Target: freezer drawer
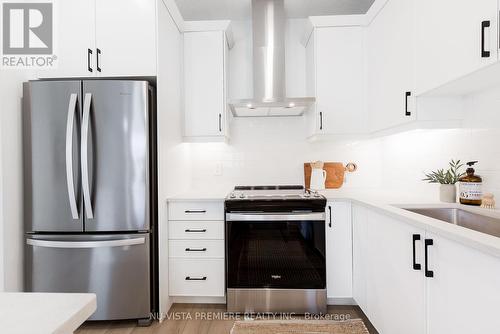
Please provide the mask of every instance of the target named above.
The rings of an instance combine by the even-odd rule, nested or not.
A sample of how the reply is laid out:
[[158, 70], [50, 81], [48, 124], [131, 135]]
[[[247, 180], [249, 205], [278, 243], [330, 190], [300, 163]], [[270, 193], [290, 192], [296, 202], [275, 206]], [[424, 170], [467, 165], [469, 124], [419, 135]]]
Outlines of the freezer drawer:
[[150, 265], [149, 234], [118, 234], [113, 235], [27, 235], [26, 240], [26, 292], [91, 292], [97, 294], [97, 310], [89, 320], [104, 320], [150, 318]]

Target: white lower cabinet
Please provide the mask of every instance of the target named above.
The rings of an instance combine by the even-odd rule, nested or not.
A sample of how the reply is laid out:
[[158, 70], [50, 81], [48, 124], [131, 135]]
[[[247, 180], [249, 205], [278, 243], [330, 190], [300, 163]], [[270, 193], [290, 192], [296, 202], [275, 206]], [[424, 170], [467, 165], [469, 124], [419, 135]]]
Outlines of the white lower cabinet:
[[353, 295], [355, 300], [378, 331], [384, 334], [441, 334], [497, 333], [500, 326], [500, 319], [497, 315], [497, 309], [500, 304], [500, 259], [494, 257], [438, 235], [426, 231], [370, 208], [353, 204]]
[[327, 274], [327, 297], [334, 303], [344, 303], [352, 298], [352, 233], [351, 206], [350, 202], [344, 201], [327, 202], [326, 215], [326, 244]]
[[198, 240], [203, 239], [224, 240], [224, 226], [223, 221], [174, 221], [170, 220], [168, 228], [169, 228], [169, 239], [193, 239]]
[[482, 333], [498, 333], [500, 329], [500, 318], [498, 314], [498, 308], [500, 304], [500, 259], [481, 252], [453, 241], [431, 233], [427, 233], [426, 239], [433, 240], [433, 245], [428, 247], [429, 270], [433, 271], [434, 277], [427, 279], [427, 334], [437, 334], [450, 333], [459, 334]]
[[352, 258], [353, 264], [352, 268], [353, 274], [353, 298], [357, 305], [368, 315], [367, 291], [368, 267], [368, 261], [367, 257], [369, 244], [367, 229], [367, 221], [368, 213], [366, 208], [356, 205], [352, 205], [352, 237], [353, 241]]
[[[366, 218], [366, 230], [368, 242], [365, 263], [368, 267], [368, 274], [366, 281], [366, 296], [367, 310], [372, 323], [380, 333], [389, 334], [423, 334], [425, 330], [425, 298], [424, 294], [425, 280], [423, 273], [423, 264], [420, 250], [425, 231], [386, 216], [370, 211]], [[414, 245], [417, 251], [414, 258], [413, 253]]]
[[224, 202], [217, 200], [212, 201], [194, 200], [172, 201], [168, 203], [168, 235], [169, 279], [169, 295], [183, 297], [225, 297], [225, 254], [224, 231]]
[[186, 259], [174, 258], [170, 258], [169, 283], [170, 296], [184, 296], [197, 297], [201, 296], [208, 297], [223, 297], [225, 293], [224, 266], [224, 259], [205, 259], [201, 260], [196, 258]]
[[224, 240], [169, 240], [169, 253], [171, 257], [198, 258], [224, 258]]

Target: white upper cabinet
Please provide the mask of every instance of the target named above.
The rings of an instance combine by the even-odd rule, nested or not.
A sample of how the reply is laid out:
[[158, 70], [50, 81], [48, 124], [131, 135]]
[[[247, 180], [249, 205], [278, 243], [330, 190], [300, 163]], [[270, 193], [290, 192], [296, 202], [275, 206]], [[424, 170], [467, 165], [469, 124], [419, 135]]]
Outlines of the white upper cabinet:
[[327, 290], [327, 297], [338, 300], [334, 302], [344, 303], [352, 298], [352, 231], [351, 202], [335, 201], [337, 202], [328, 202], [326, 210], [327, 220], [326, 244]]
[[500, 326], [500, 318], [497, 313], [500, 302], [500, 259], [483, 253], [450, 240], [427, 232], [426, 239], [432, 240], [433, 244], [428, 246], [429, 270], [433, 270], [433, 277], [427, 279], [427, 317], [428, 329], [427, 334], [453, 333], [458, 334], [483, 333], [498, 333]]
[[363, 28], [358, 26], [325, 27], [315, 28], [307, 45], [306, 55], [307, 61], [307, 93], [316, 97], [316, 103], [310, 112], [310, 136], [326, 134], [346, 134], [361, 133], [366, 131], [365, 87], [365, 52]]
[[156, 0], [151, 0], [96, 0], [96, 58], [99, 62], [97, 70], [101, 76], [118, 76], [122, 75], [133, 76], [156, 76]]
[[199, 32], [184, 32], [184, 131], [185, 141], [223, 141], [227, 138], [226, 113], [227, 109], [226, 96], [226, 65], [227, 45], [224, 31], [203, 31]]
[[95, 59], [91, 53], [95, 51], [95, 2], [86, 0], [64, 0], [54, 2], [54, 11], [56, 28], [55, 33], [56, 48], [55, 53], [57, 57], [57, 67], [53, 69], [39, 71], [39, 77], [58, 77], [87, 76], [93, 74], [88, 70], [94, 66]]
[[50, 70], [39, 71], [39, 77], [64, 77], [156, 76], [156, 0], [64, 0], [55, 2], [56, 48], [56, 55], [58, 59], [57, 67]]
[[368, 89], [367, 96], [370, 119], [370, 131], [376, 131], [396, 126], [415, 120], [416, 116], [414, 99], [415, 73], [415, 47], [414, 30], [415, 0], [389, 0], [382, 10], [366, 29], [367, 43], [367, 57]]
[[465, 1], [447, 0], [416, 0], [416, 16], [417, 70], [416, 81], [417, 95], [426, 92], [468, 74], [497, 61], [498, 41], [498, 0]]

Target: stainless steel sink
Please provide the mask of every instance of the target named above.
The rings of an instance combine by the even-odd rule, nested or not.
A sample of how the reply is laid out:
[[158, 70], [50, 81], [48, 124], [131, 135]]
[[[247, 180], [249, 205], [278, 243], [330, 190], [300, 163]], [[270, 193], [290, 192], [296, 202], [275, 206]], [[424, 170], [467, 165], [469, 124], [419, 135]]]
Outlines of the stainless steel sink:
[[454, 208], [404, 208], [405, 210], [443, 221], [449, 223], [464, 227], [469, 229], [488, 234], [493, 236], [500, 237], [500, 219], [474, 213], [460, 209]]

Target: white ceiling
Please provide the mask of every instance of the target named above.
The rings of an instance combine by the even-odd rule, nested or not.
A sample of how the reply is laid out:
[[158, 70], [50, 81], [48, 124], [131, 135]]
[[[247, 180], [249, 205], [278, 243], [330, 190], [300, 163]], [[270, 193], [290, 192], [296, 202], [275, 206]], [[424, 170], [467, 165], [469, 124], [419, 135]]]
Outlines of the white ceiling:
[[[225, 19], [240, 20], [251, 19], [251, 0], [175, 0], [179, 8], [182, 15], [185, 20], [212, 20]], [[375, 0], [285, 0], [285, 10], [288, 18], [304, 18], [309, 16], [330, 15], [365, 14]]]

